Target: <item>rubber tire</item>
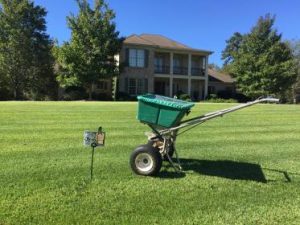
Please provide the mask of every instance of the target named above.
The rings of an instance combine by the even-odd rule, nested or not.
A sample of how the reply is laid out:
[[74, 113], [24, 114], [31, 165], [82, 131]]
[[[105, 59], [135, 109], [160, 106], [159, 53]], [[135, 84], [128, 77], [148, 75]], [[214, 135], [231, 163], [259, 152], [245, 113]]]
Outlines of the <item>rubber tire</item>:
[[[158, 150], [152, 146], [147, 144], [145, 145], [141, 145], [136, 148], [132, 153], [130, 157], [130, 165], [133, 172], [139, 175], [148, 176], [153, 176], [157, 174], [160, 170], [162, 165], [162, 158]], [[152, 159], [153, 161], [153, 165], [151, 169], [147, 171], [142, 171], [138, 169], [135, 163], [136, 158], [140, 153], [145, 153], [149, 155]]]

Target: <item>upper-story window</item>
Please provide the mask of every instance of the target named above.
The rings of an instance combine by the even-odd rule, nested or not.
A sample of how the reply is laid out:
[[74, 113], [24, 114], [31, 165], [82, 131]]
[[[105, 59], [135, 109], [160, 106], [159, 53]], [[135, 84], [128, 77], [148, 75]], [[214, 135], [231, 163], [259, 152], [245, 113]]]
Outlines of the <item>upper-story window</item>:
[[139, 49], [129, 49], [129, 66], [132, 67], [141, 67], [141, 68], [145, 67], [145, 50]]

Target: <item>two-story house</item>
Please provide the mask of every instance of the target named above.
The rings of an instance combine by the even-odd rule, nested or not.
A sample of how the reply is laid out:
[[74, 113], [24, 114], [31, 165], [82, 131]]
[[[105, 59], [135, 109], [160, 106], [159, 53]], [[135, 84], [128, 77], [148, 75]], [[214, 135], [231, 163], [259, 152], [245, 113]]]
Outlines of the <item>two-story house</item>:
[[208, 93], [208, 57], [213, 52], [205, 50], [195, 49], [182, 44], [160, 35], [143, 34], [141, 35], [132, 35], [126, 38], [119, 56], [120, 63], [124, 63], [125, 67], [123, 71], [118, 78], [118, 91], [127, 93], [133, 96], [145, 93], [153, 93], [172, 97], [179, 93], [184, 93], [188, 94], [195, 100], [204, 99]]

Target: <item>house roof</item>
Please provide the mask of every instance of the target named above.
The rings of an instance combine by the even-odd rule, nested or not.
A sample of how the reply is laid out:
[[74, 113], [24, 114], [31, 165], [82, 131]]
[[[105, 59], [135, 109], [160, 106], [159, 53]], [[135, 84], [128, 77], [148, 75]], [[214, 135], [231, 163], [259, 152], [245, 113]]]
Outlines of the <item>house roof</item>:
[[236, 81], [228, 74], [222, 73], [212, 69], [208, 69], [208, 75], [225, 83], [233, 83]]
[[128, 36], [124, 41], [125, 44], [144, 45], [166, 49], [170, 49], [188, 51], [199, 52], [204, 53], [208, 55], [214, 53], [211, 51], [205, 50], [192, 48], [188, 46], [161, 35], [151, 34], [144, 34], [138, 35], [135, 34]]

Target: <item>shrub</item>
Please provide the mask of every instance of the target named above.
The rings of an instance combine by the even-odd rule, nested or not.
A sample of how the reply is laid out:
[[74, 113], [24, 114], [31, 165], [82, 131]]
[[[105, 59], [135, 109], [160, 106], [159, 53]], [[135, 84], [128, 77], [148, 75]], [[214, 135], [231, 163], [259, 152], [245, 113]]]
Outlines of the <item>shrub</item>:
[[136, 101], [136, 97], [132, 96], [125, 92], [118, 92], [116, 96], [116, 100], [119, 101]]
[[234, 99], [238, 100], [237, 101], [242, 103], [245, 102], [251, 101], [251, 98], [250, 98], [245, 95], [241, 93], [237, 93], [234, 95]]
[[[223, 90], [225, 91], [220, 91], [216, 94], [210, 94], [207, 99], [208, 100], [211, 102], [247, 102], [251, 100], [252, 99], [248, 97], [241, 93], [233, 93], [230, 91]], [[215, 100], [217, 101], [212, 101]], [[230, 101], [225, 101], [228, 100]]]
[[93, 100], [108, 101], [112, 101], [112, 96], [106, 93], [92, 93], [92, 98]]
[[13, 97], [9, 89], [5, 87], [1, 87], [0, 85], [0, 101], [7, 100], [12, 100], [13, 98]]
[[208, 99], [217, 99], [218, 98], [216, 94], [210, 94], [208, 97]]
[[233, 98], [229, 99], [216, 98], [213, 98], [205, 100], [205, 102], [216, 103], [237, 103], [239, 102], [235, 99], [231, 99]]
[[184, 93], [178, 96], [180, 97], [177, 97], [181, 100], [187, 101], [191, 101], [191, 97], [187, 94]]
[[221, 90], [223, 91], [219, 91], [217, 94], [218, 98], [224, 99], [228, 99], [233, 98], [233, 94], [232, 91], [228, 90]]
[[88, 96], [85, 89], [82, 87], [71, 86], [71, 87], [66, 88], [62, 97], [62, 100], [69, 101], [76, 100], [80, 100], [87, 99], [88, 97]]

